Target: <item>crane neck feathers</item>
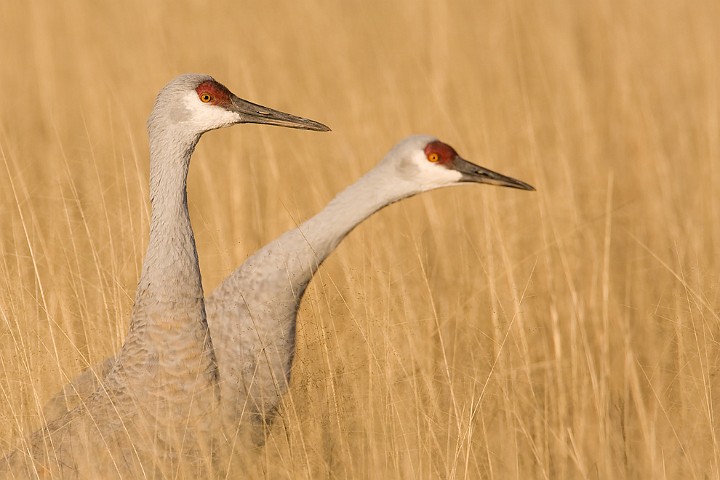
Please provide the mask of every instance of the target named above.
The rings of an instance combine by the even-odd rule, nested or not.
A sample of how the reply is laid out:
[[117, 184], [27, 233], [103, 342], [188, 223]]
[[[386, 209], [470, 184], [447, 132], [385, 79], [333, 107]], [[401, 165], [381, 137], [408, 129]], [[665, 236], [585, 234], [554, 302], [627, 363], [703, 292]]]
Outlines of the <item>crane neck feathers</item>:
[[[286, 272], [297, 291], [302, 291], [320, 265], [352, 230], [370, 216], [381, 209], [397, 201], [420, 192], [421, 187], [392, 175], [391, 171], [396, 167], [390, 163], [381, 163], [357, 181], [338, 194], [323, 210], [294, 229], [287, 232], [264, 247], [250, 258], [247, 263], [255, 268], [264, 262], [277, 264]], [[273, 265], [264, 265], [267, 269]], [[281, 288], [287, 288], [285, 283]]]
[[189, 217], [186, 187], [190, 158], [201, 135], [185, 132], [175, 124], [153, 121], [154, 111], [148, 126], [150, 137], [150, 188], [151, 210], [150, 236], [135, 299], [130, 331], [121, 351], [120, 359], [128, 364], [143, 363], [131, 352], [141, 350], [171, 359], [171, 352], [162, 353], [164, 342], [157, 341], [157, 336], [175, 336], [173, 349], [194, 350], [208, 362], [197, 362], [201, 369], [211, 368], [214, 359], [207, 329], [202, 287], [195, 241]]

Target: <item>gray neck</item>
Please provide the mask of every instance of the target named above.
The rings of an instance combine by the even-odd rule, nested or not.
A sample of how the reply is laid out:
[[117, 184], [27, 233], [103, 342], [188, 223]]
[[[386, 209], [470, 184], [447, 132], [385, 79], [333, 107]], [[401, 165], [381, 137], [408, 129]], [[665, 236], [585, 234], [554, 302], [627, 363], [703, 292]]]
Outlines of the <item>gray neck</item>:
[[[120, 362], [128, 371], [137, 365], [139, 374], [158, 358], [165, 359], [169, 362], [181, 351], [200, 357], [207, 357], [206, 361], [196, 361], [199, 372], [211, 368], [214, 358], [207, 328], [198, 258], [188, 210], [186, 184], [190, 159], [199, 137], [172, 131], [172, 127], [158, 128], [151, 124], [149, 128], [150, 138], [150, 186], [151, 208], [150, 238], [137, 290], [130, 331], [120, 353]], [[159, 363], [161, 370], [163, 362]]]
[[288, 232], [267, 247], [277, 243], [293, 244], [283, 247], [288, 251], [287, 260], [288, 272], [298, 286], [304, 288], [322, 263], [337, 247], [342, 240], [358, 225], [373, 214], [388, 205], [414, 194], [418, 191], [414, 186], [403, 181], [385, 171], [389, 166], [381, 164], [366, 174], [339, 194], [320, 212], [293, 230]]
[[[320, 212], [296, 228], [285, 233], [256, 252], [218, 286], [210, 298], [212, 304], [239, 301], [250, 304], [267, 300], [284, 305], [293, 313], [300, 300], [308, 283], [319, 267], [351, 230], [371, 215], [389, 204], [419, 192], [416, 187], [398, 179], [384, 170], [391, 167], [381, 164], [338, 195]], [[247, 289], [261, 289], [249, 296]], [[255, 283], [260, 281], [262, 288]]]
[[151, 141], [150, 184], [151, 218], [148, 249], [144, 260], [138, 295], [149, 296], [155, 301], [163, 303], [174, 303], [188, 297], [202, 298], [197, 252], [188, 210], [186, 185], [190, 159], [199, 138], [189, 138], [182, 141], [166, 142], [161, 139]]
[[310, 280], [320, 265], [354, 227], [386, 205], [415, 193], [413, 186], [401, 181], [388, 181], [387, 166], [380, 165], [342, 192], [319, 213], [296, 228], [287, 232], [255, 253], [219, 285], [207, 300], [213, 332], [222, 332], [218, 337], [218, 360], [226, 389], [223, 394], [232, 412], [245, 409], [244, 402], [248, 401], [247, 410], [261, 416], [270, 415], [279, 401], [279, 397], [286, 389], [295, 348], [295, 324], [299, 303]]

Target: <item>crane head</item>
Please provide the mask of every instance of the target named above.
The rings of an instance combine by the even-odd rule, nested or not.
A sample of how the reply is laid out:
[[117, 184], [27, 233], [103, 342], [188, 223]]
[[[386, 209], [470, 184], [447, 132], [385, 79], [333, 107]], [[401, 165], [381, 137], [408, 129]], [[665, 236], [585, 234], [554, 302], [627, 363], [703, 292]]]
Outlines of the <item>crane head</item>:
[[177, 77], [164, 87], [158, 95], [150, 122], [162, 120], [182, 126], [185, 130], [199, 135], [207, 131], [241, 123], [255, 123], [318, 131], [330, 131], [328, 127], [315, 121], [276, 110], [241, 99], [220, 83], [208, 75], [186, 74]]
[[524, 182], [496, 172], [463, 159], [454, 148], [432, 136], [422, 135], [418, 135], [407, 138], [396, 145], [386, 158], [385, 162], [395, 163], [397, 172], [403, 179], [411, 181], [419, 186], [422, 191], [468, 182], [488, 184], [533, 191], [535, 188]]

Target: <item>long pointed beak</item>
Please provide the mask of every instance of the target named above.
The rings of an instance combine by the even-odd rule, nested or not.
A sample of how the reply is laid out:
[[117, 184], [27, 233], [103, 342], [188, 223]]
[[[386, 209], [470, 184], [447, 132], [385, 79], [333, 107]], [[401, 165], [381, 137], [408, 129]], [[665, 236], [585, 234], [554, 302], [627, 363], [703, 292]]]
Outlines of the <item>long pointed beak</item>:
[[230, 109], [239, 114], [241, 118], [238, 123], [252, 123], [273, 125], [291, 128], [319, 131], [330, 131], [330, 128], [323, 124], [312, 120], [279, 111], [247, 101], [232, 94]]
[[531, 191], [535, 191], [534, 187], [524, 182], [501, 174], [480, 166], [456, 156], [453, 161], [452, 165], [454, 169], [462, 174], [461, 182], [471, 182], [482, 183], [501, 186]]

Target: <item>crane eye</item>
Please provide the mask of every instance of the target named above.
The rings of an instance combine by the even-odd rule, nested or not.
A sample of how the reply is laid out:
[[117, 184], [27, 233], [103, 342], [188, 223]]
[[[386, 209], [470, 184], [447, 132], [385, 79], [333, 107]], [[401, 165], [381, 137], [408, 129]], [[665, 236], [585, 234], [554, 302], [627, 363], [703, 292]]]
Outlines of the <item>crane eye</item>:
[[211, 101], [212, 100], [212, 96], [208, 93], [202, 93], [200, 96], [200, 98], [203, 103], [207, 103]]
[[439, 155], [436, 153], [432, 153], [427, 156], [427, 157], [429, 161], [435, 163], [439, 161]]

